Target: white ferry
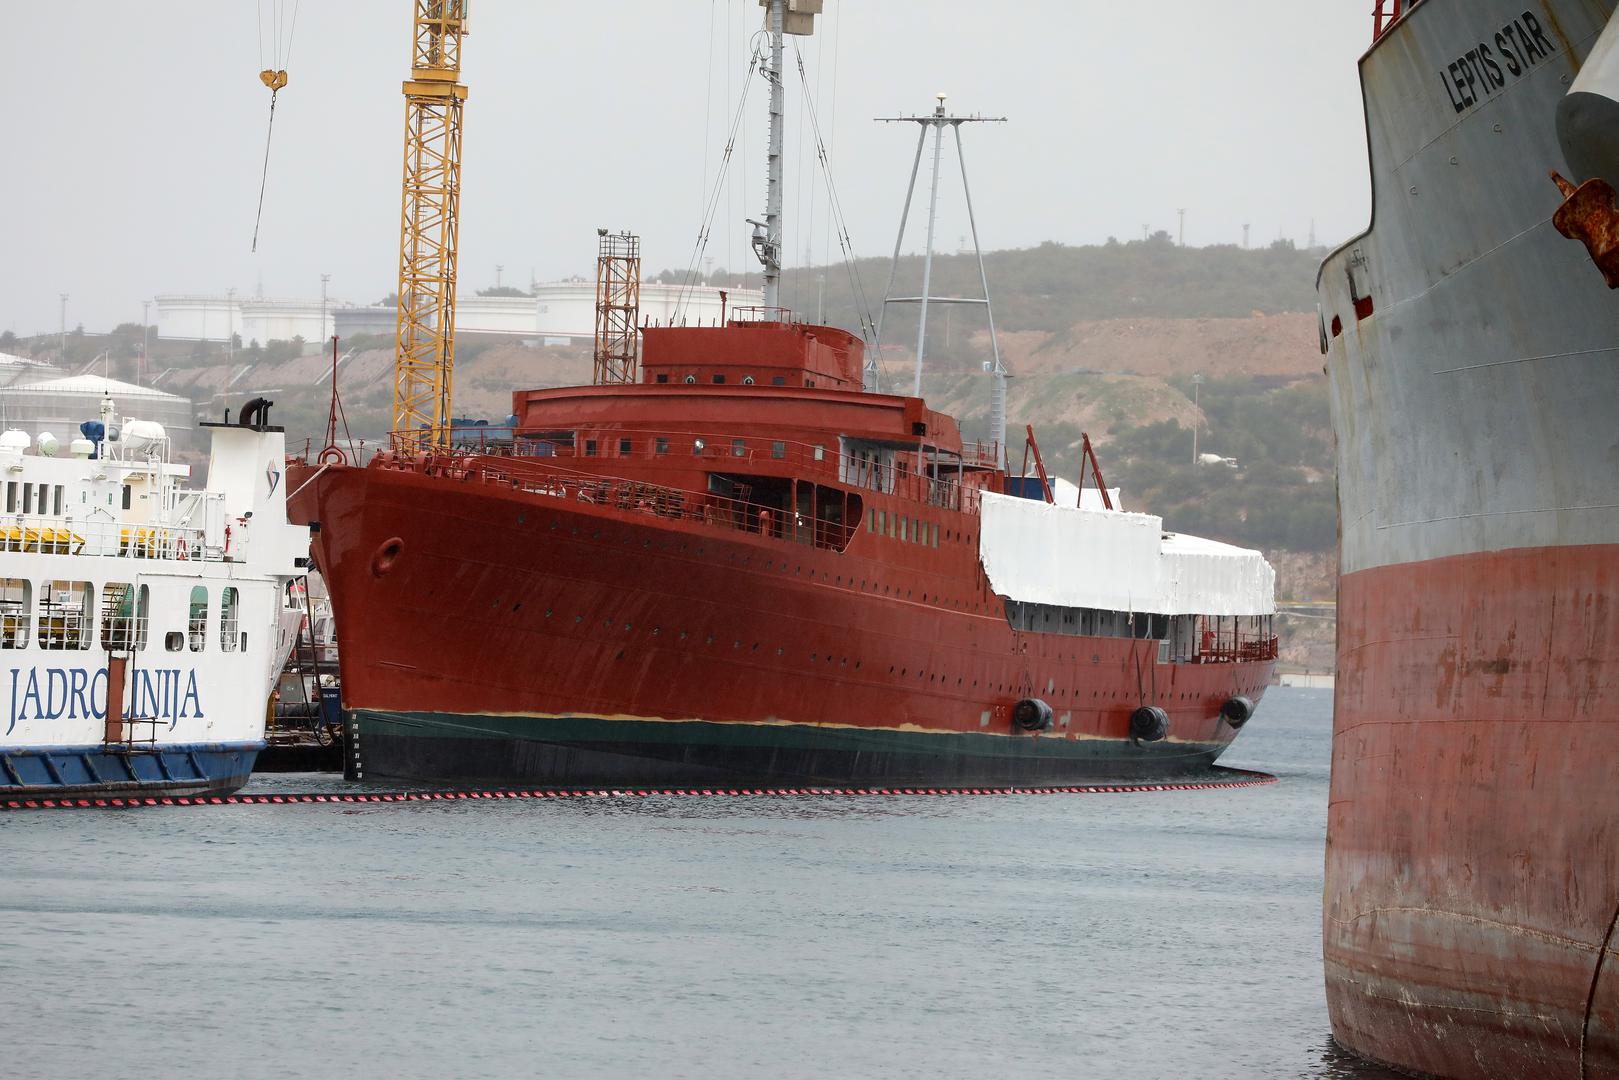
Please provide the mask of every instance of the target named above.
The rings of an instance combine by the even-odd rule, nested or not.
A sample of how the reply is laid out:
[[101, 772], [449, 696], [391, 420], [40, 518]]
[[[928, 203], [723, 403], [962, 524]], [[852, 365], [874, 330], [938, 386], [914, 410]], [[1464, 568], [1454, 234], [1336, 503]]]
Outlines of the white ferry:
[[111, 398], [102, 399], [100, 420], [85, 422], [63, 456], [54, 437], [6, 430], [0, 440], [0, 801], [38, 796], [219, 794], [243, 785], [264, 742], [265, 719], [278, 663], [278, 623], [286, 583], [307, 565], [309, 529], [287, 524], [284, 434], [267, 421], [271, 402], [254, 398], [235, 422], [204, 423], [212, 440], [206, 488], [189, 488], [190, 466], [171, 462], [167, 432], [156, 422], [119, 418]]

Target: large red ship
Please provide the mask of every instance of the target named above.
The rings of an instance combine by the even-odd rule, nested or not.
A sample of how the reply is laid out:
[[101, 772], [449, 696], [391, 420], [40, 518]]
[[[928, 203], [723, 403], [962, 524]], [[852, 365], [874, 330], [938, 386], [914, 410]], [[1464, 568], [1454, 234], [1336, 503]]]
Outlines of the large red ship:
[[1377, 39], [1360, 63], [1371, 161], [1373, 224], [1325, 262], [1318, 284], [1337, 438], [1341, 521], [1338, 663], [1323, 925], [1327, 995], [1335, 1037], [1355, 1052], [1424, 1076], [1558, 1080], [1619, 1077], [1619, 788], [1613, 772], [1619, 749], [1619, 333], [1619, 221], [1619, 27], [1612, 0], [1428, 0], [1381, 4]]
[[295, 517], [320, 523], [315, 548], [340, 627], [343, 703], [358, 715], [367, 774], [590, 785], [759, 781], [1014, 784], [1190, 770], [1213, 763], [1259, 700], [1273, 667], [1269, 568], [1256, 553], [1162, 533], [1159, 518], [1009, 497], [994, 453], [963, 444], [955, 422], [916, 399], [861, 391], [861, 342], [842, 330], [783, 321], [731, 322], [726, 327], [647, 330], [643, 383], [518, 392], [516, 443], [497, 452], [381, 453], [367, 465], [295, 468]]
[[1258, 553], [1164, 531], [1160, 518], [1110, 506], [1056, 505], [1050, 484], [1009, 481], [1000, 444], [965, 443], [955, 420], [910, 397], [866, 390], [864, 342], [841, 328], [802, 324], [775, 305], [780, 231], [781, 38], [786, 4], [772, 2], [771, 204], [754, 244], [765, 264], [766, 306], [711, 326], [658, 326], [641, 332], [639, 380], [514, 393], [511, 438], [494, 445], [431, 449], [412, 431], [364, 465], [328, 461], [295, 467], [289, 481], [295, 518], [319, 524], [314, 547], [340, 629], [342, 702], [355, 718], [365, 773], [439, 781], [489, 780], [578, 786], [749, 783], [1005, 786], [1181, 772], [1209, 767], [1250, 717], [1272, 674], [1274, 573]]

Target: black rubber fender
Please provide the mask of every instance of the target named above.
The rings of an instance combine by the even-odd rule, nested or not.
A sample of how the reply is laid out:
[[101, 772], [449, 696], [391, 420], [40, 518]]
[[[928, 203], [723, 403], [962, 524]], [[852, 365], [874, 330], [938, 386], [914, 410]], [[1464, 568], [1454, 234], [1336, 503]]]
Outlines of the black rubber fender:
[[1013, 707], [1012, 716], [1014, 725], [1021, 730], [1030, 732], [1051, 730], [1054, 723], [1053, 711], [1050, 705], [1039, 699], [1022, 699]]
[[1239, 729], [1252, 717], [1256, 707], [1253, 701], [1246, 696], [1238, 695], [1227, 700], [1221, 707], [1221, 715], [1232, 728]]
[[1130, 720], [1130, 734], [1133, 741], [1145, 743], [1156, 742], [1168, 737], [1169, 729], [1169, 717], [1165, 710], [1157, 706], [1144, 705], [1132, 712]]

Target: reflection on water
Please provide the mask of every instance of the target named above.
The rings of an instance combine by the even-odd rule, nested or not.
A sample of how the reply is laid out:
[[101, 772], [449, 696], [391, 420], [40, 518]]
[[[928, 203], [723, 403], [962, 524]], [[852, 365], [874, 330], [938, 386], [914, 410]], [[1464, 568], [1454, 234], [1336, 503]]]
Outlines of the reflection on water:
[[[83, 1075], [87, 1036], [120, 1052], [95, 1058], [96, 1076], [390, 1076], [907, 1077], [1293, 1077], [1380, 1080], [1393, 1074], [1354, 1061], [1328, 1039], [1319, 956], [1319, 914], [1330, 716], [1328, 692], [1272, 690], [1227, 762], [1280, 775], [1274, 787], [1199, 792], [977, 798], [697, 798], [195, 808], [6, 816], [0, 897], [5, 1023], [29, 1038], [20, 1076]], [[254, 781], [257, 790], [339, 789], [337, 778], [277, 775]]]

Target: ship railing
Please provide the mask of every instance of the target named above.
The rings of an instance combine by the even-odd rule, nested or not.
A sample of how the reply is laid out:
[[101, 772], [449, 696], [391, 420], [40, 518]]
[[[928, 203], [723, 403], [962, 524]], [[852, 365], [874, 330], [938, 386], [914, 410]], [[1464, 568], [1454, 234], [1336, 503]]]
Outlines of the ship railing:
[[1275, 636], [1233, 640], [1227, 639], [1212, 645], [1205, 645], [1196, 652], [1194, 662], [1203, 664], [1257, 662], [1277, 659], [1279, 655], [1279, 639]]
[[[913, 468], [915, 452], [908, 452], [900, 463], [889, 465], [845, 453], [827, 445], [786, 439], [720, 436], [689, 432], [650, 430], [583, 432], [566, 440], [519, 436], [513, 429], [482, 426], [457, 429], [451, 452], [475, 453], [481, 456], [588, 461], [697, 459], [714, 465], [724, 460], [734, 467], [764, 466], [792, 470], [803, 480], [836, 480], [860, 488], [927, 505], [974, 514], [978, 513], [980, 488], [949, 477], [956, 463], [949, 459], [934, 459], [932, 470]], [[998, 445], [979, 443], [964, 452], [961, 461], [964, 467], [998, 467]], [[410, 458], [421, 454], [418, 434], [394, 433], [394, 450]]]
[[206, 545], [204, 530], [106, 519], [76, 520], [70, 517], [17, 515], [0, 524], [0, 551], [66, 555], [111, 556], [146, 559], [219, 562], [224, 559], [223, 549]]
[[441, 459], [424, 466], [429, 475], [509, 485], [518, 491], [673, 521], [750, 533], [771, 539], [840, 551], [846, 548], [858, 529], [859, 521], [848, 522], [828, 517], [809, 517], [779, 506], [640, 481], [576, 471], [527, 459], [482, 458], [475, 461]]
[[1374, 43], [1407, 11], [1420, 0], [1374, 0]]

